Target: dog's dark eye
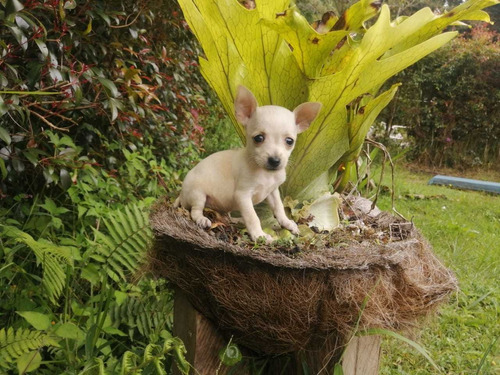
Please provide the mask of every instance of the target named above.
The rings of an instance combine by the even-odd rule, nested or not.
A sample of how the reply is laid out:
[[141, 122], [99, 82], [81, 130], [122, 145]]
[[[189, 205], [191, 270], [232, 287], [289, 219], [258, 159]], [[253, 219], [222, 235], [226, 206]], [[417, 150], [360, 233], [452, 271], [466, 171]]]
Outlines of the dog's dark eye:
[[286, 145], [292, 146], [294, 143], [294, 139], [289, 137], [288, 136], [285, 140], [285, 142], [288, 144]]
[[260, 134], [255, 136], [254, 135], [253, 139], [255, 143], [261, 143], [263, 142], [265, 138], [264, 135]]

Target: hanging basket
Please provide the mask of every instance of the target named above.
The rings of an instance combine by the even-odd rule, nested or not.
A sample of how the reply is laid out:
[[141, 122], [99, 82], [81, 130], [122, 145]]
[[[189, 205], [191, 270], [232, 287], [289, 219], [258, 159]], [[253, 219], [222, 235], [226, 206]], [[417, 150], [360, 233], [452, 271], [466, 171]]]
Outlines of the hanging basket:
[[289, 247], [255, 246], [251, 243], [236, 244], [237, 233], [230, 230], [203, 230], [195, 225], [184, 210], [174, 208], [167, 204], [157, 206], [149, 219], [155, 234], [155, 244], [149, 254], [148, 270], [158, 277], [164, 277], [185, 293], [196, 308], [236, 342], [254, 351], [267, 354], [278, 354], [318, 348], [333, 337], [340, 346], [356, 329], [379, 328], [398, 330], [414, 327], [424, 317], [433, 311], [458, 286], [455, 277], [433, 254], [429, 245], [412, 225], [383, 212], [376, 216], [361, 212], [345, 201], [343, 207], [352, 222], [328, 234], [319, 234], [306, 244]]

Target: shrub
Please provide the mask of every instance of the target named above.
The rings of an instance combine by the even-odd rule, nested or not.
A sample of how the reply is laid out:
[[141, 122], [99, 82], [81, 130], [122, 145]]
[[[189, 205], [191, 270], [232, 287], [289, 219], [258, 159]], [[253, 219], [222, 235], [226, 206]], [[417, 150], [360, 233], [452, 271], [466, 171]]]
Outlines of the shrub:
[[44, 185], [57, 186], [53, 193], [68, 189], [75, 181], [87, 165], [98, 165], [111, 174], [115, 174], [120, 164], [126, 161], [123, 150], [135, 151], [150, 147], [155, 159], [167, 158], [172, 170], [184, 170], [197, 154], [193, 146], [199, 144], [203, 134], [200, 117], [208, 112], [205, 87], [197, 72], [196, 47], [189, 35], [175, 3], [165, 6], [146, 1], [117, 0], [106, 2], [47, 1], [26, 1], [23, 5], [16, 0], [10, 0], [1, 16], [0, 43], [0, 166], [3, 178], [0, 188], [3, 195], [10, 199], [19, 193], [34, 195], [41, 191]]
[[446, 47], [436, 52], [399, 75], [396, 79], [405, 82], [391, 108], [384, 115], [384, 120], [389, 124], [408, 125], [408, 133], [414, 145], [409, 157], [419, 162], [436, 166], [458, 167], [487, 166], [496, 165], [500, 160], [500, 55], [499, 34], [483, 26], [476, 26], [453, 41]]

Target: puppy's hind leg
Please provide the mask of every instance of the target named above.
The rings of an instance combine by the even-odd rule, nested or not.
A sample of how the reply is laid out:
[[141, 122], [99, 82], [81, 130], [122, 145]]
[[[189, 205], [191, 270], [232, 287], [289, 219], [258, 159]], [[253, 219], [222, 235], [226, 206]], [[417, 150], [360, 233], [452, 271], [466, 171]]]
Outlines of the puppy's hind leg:
[[212, 223], [208, 218], [203, 215], [203, 210], [205, 206], [206, 200], [206, 195], [200, 193], [193, 197], [192, 198], [192, 203], [190, 212], [192, 220], [200, 227], [206, 229], [211, 227]]

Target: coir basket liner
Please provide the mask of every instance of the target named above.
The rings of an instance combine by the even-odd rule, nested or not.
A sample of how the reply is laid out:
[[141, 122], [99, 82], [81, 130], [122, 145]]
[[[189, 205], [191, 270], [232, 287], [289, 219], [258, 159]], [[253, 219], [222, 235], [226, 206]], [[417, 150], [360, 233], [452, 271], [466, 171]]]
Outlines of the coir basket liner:
[[[383, 241], [378, 237], [366, 239], [353, 238], [349, 231], [341, 229], [330, 235], [335, 241], [326, 242], [328, 247], [284, 249], [262, 246], [238, 245], [197, 227], [183, 211], [166, 204], [157, 206], [150, 217], [155, 236], [155, 244], [149, 254], [148, 270], [157, 276], [166, 278], [186, 293], [192, 304], [218, 328], [239, 343], [254, 351], [275, 354], [318, 348], [328, 339], [335, 338], [340, 345], [355, 329], [380, 328], [399, 330], [414, 326], [419, 319], [432, 311], [448, 294], [456, 289], [456, 278], [434, 256], [428, 244], [413, 226], [403, 235]], [[388, 231], [403, 223], [391, 215], [383, 213], [374, 218], [355, 211], [356, 220], [364, 222], [371, 231]]]

